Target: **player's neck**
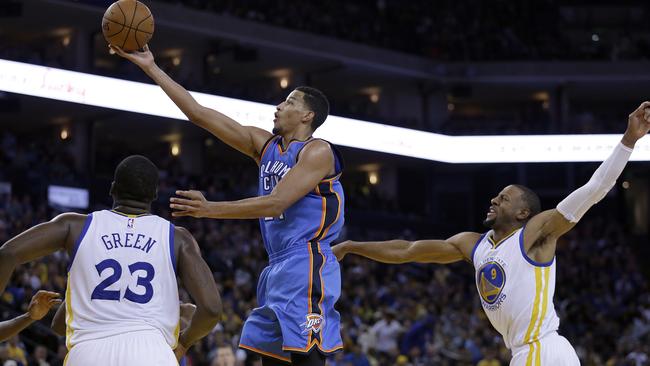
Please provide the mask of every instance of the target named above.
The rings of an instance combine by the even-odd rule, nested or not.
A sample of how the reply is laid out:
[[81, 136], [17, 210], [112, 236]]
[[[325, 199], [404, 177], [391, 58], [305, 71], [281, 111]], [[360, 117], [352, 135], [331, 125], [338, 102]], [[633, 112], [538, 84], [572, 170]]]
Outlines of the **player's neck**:
[[137, 215], [141, 214], [150, 213], [151, 209], [151, 205], [147, 203], [142, 202], [133, 200], [121, 200], [115, 199], [112, 210], [122, 213], [132, 215]]
[[493, 227], [493, 231], [492, 238], [495, 242], [498, 242], [515, 231], [521, 227], [521, 224], [515, 224], [504, 225], [497, 227]]
[[307, 140], [311, 137], [313, 132], [309, 129], [302, 129], [300, 130], [292, 131], [292, 132], [282, 135], [282, 140], [283, 148], [286, 148], [290, 142], [295, 140], [299, 141], [303, 141]]

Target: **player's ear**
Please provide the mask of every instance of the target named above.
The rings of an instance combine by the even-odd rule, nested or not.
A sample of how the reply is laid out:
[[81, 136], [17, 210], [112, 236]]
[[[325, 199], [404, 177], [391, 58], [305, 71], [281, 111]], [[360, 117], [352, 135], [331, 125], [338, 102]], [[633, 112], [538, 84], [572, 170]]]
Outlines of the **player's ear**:
[[516, 216], [517, 220], [522, 221], [528, 219], [531, 213], [530, 209], [526, 208], [521, 208], [523, 209], [520, 209]]
[[312, 111], [308, 111], [303, 115], [302, 122], [305, 123], [310, 123], [312, 122], [314, 117], [315, 117], [315, 113]]
[[114, 196], [115, 182], [113, 182], [115, 181], [111, 182], [111, 186], [109, 191], [109, 195], [112, 196]]

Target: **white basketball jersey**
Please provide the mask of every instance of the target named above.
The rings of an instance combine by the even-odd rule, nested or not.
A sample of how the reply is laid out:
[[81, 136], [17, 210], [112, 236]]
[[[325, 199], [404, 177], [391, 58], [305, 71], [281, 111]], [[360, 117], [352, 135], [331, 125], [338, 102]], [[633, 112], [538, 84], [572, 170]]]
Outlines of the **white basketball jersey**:
[[126, 215], [112, 211], [103, 210], [89, 214], [81, 234], [76, 243], [69, 270], [66, 294], [66, 343], [69, 349], [81, 342], [142, 330], [158, 330], [173, 349], [176, 345], [179, 329], [179, 300], [175, 269], [174, 238], [174, 227], [170, 222], [155, 215]]
[[475, 269], [476, 284], [484, 310], [494, 328], [503, 336], [506, 346], [510, 349], [524, 345], [532, 345], [547, 334], [557, 331], [560, 323], [553, 302], [556, 274], [556, 264], [555, 257], [550, 263], [536, 263], [526, 255], [523, 244], [523, 227], [512, 233], [497, 243], [492, 239], [492, 230], [482, 236], [475, 247], [472, 256]]

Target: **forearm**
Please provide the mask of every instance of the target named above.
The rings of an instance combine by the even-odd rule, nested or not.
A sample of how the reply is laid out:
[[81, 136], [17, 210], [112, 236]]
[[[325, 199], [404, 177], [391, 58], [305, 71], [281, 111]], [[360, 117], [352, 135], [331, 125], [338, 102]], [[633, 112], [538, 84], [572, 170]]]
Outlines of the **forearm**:
[[179, 343], [186, 348], [190, 347], [199, 340], [209, 334], [218, 322], [221, 313], [217, 314], [211, 312], [203, 307], [198, 307], [188, 326], [181, 334], [179, 338]]
[[202, 107], [191, 95], [188, 91], [176, 82], [170, 77], [154, 63], [155, 64], [142, 69], [155, 83], [159, 85], [168, 96], [191, 121], [195, 123], [194, 118]]
[[2, 322], [0, 322], [0, 342], [4, 341], [12, 337], [30, 325], [34, 322], [29, 316], [29, 314], [24, 314], [13, 319]]
[[599, 167], [587, 183], [573, 192], [566, 198], [558, 204], [557, 209], [566, 219], [573, 223], [577, 223], [589, 208], [601, 200], [614, 185], [616, 181], [622, 172], [632, 152], [633, 142], [625, 141], [625, 138], [617, 145], [612, 153]]
[[267, 217], [279, 217], [282, 213], [282, 206], [280, 202], [272, 196], [268, 195], [235, 201], [219, 202], [208, 202], [208, 213], [207, 217], [218, 219], [251, 219]]
[[16, 258], [6, 253], [6, 251], [2, 248], [0, 248], [0, 295], [5, 291], [7, 283], [8, 283], [15, 268], [18, 264]]
[[410, 260], [407, 255], [408, 254], [408, 250], [412, 243], [404, 240], [390, 240], [392, 241], [370, 242], [358, 242], [352, 241], [345, 243], [345, 252], [349, 254], [355, 254], [361, 256], [380, 262], [384, 263], [399, 264], [409, 262]]

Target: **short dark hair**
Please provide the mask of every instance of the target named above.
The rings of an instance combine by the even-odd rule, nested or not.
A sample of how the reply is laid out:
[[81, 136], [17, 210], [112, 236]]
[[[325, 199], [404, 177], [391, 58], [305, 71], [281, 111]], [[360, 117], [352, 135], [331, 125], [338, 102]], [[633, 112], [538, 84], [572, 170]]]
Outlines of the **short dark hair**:
[[114, 177], [113, 194], [120, 199], [127, 199], [150, 203], [157, 198], [158, 180], [159, 176], [158, 169], [155, 164], [145, 157], [140, 155], [133, 155], [126, 158], [119, 163], [115, 170]]
[[312, 131], [314, 131], [324, 123], [329, 114], [329, 110], [330, 108], [328, 99], [321, 91], [315, 88], [306, 86], [300, 86], [294, 89], [303, 93], [304, 94], [303, 99], [309, 109], [314, 112], [314, 117], [312, 121]]
[[541, 212], [541, 205], [539, 197], [534, 191], [527, 187], [519, 184], [515, 184], [514, 186], [519, 189], [522, 193], [521, 197], [522, 201], [530, 211], [530, 215], [527, 217], [526, 221], [533, 217]]

